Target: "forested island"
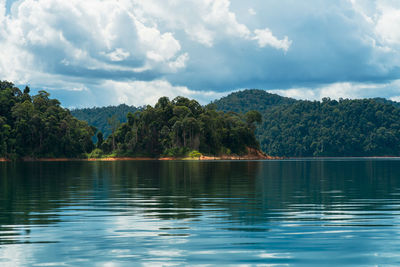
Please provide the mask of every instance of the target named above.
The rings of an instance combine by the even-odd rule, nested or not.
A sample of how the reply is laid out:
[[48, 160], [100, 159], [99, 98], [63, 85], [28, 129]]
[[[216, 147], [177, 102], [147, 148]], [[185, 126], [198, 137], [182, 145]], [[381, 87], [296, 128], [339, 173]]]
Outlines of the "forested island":
[[244, 156], [254, 152], [262, 158], [265, 154], [277, 157], [400, 156], [400, 103], [382, 98], [353, 100], [347, 99], [332, 100], [326, 97], [320, 101], [311, 101], [297, 100], [255, 89], [236, 92], [203, 106], [196, 101], [181, 97], [171, 100], [166, 97], [161, 97], [154, 106], [135, 107], [122, 104], [116, 107], [76, 109], [71, 112], [61, 106], [59, 101], [51, 98], [47, 92], [39, 91], [37, 95], [31, 96], [29, 86], [22, 90], [3, 80], [0, 84], [0, 158], [15, 159], [60, 158], [102, 158], [139, 157], [158, 158], [163, 157], [176, 158], [208, 156]]
[[98, 157], [103, 155], [124, 156], [134, 156], [155, 157], [159, 155], [169, 157], [183, 157], [188, 156], [197, 157], [202, 154], [209, 155], [243, 155], [248, 153], [248, 149], [258, 149], [259, 145], [255, 136], [256, 123], [261, 123], [261, 114], [256, 111], [250, 111], [243, 115], [235, 113], [226, 113], [216, 110], [211, 107], [203, 107], [196, 101], [181, 97], [177, 97], [171, 101], [166, 97], [161, 97], [153, 108], [149, 105], [141, 110], [134, 113], [128, 112], [127, 117], [127, 122], [120, 124], [115, 118], [110, 120], [111, 132], [107, 139], [103, 140], [102, 132], [98, 134], [97, 149], [92, 152], [91, 157]]

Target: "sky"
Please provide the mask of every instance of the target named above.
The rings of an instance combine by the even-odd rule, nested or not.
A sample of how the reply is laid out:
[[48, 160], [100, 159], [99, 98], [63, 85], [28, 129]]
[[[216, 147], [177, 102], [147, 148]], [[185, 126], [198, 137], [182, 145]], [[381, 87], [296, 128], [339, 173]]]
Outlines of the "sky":
[[318, 100], [324, 97], [343, 98], [383, 97], [400, 101], [400, 0], [310, 0], [306, 1], [290, 0], [271, 1], [267, 0], [87, 0], [0, 0], [0, 80], [8, 80], [21, 87], [28, 85], [36, 92], [41, 89], [48, 91], [66, 107], [85, 107], [114, 105], [122, 103], [138, 106], [155, 103], [160, 96], [173, 98], [179, 95], [196, 99], [203, 104], [238, 90], [256, 88], [298, 99]]

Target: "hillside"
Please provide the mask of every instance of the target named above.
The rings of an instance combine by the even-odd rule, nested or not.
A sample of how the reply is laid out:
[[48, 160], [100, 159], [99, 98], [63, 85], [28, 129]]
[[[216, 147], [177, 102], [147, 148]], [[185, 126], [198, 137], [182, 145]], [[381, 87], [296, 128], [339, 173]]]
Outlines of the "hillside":
[[71, 114], [80, 120], [86, 121], [88, 124], [93, 126], [103, 133], [104, 137], [110, 136], [111, 132], [111, 128], [108, 122], [108, 119], [115, 115], [117, 120], [121, 123], [128, 121], [126, 117], [129, 112], [133, 113], [139, 109], [133, 106], [129, 106], [125, 104], [121, 104], [117, 106], [99, 107], [77, 109], [71, 110]]
[[211, 105], [215, 105], [217, 109], [225, 112], [230, 111], [241, 113], [245, 113], [251, 110], [255, 110], [261, 112], [265, 111], [272, 107], [291, 104], [295, 103], [297, 100], [269, 93], [263, 90], [254, 89], [250, 89], [232, 93], [227, 96], [220, 99], [212, 102]]
[[305, 101], [286, 98], [259, 90], [247, 90], [232, 94], [219, 100], [213, 102], [218, 109], [226, 111], [246, 111], [253, 109], [260, 111], [263, 118], [262, 124], [256, 128], [256, 136], [260, 143], [262, 150], [269, 155], [295, 157], [308, 156], [400, 156], [400, 103], [382, 98], [354, 100], [347, 99], [338, 101], [325, 98], [321, 101]]

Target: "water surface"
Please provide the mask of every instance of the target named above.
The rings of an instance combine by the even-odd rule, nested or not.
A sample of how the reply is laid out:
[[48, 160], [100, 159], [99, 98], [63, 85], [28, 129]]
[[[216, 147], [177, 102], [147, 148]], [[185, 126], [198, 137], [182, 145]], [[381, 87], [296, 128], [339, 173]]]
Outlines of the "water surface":
[[341, 266], [345, 265], [364, 266], [400, 265], [400, 159], [366, 159], [360, 160], [338, 159], [332, 160], [245, 161], [177, 162], [173, 161], [69, 162], [0, 163], [0, 266], [126, 266], [199, 265], [292, 266]]

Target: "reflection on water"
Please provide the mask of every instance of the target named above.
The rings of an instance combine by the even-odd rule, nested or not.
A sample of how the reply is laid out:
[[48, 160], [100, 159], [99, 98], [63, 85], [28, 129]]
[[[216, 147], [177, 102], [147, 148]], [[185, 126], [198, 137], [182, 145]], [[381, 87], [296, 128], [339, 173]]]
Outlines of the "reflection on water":
[[257, 264], [298, 265], [400, 265], [400, 161], [388, 159], [382, 160], [321, 160], [214, 162], [169, 162], [147, 161], [117, 162], [60, 162], [38, 163], [0, 163], [0, 266], [53, 265], [81, 266], [85, 265], [130, 266], [133, 261], [137, 265], [198, 265], [205, 264], [222, 265]]

